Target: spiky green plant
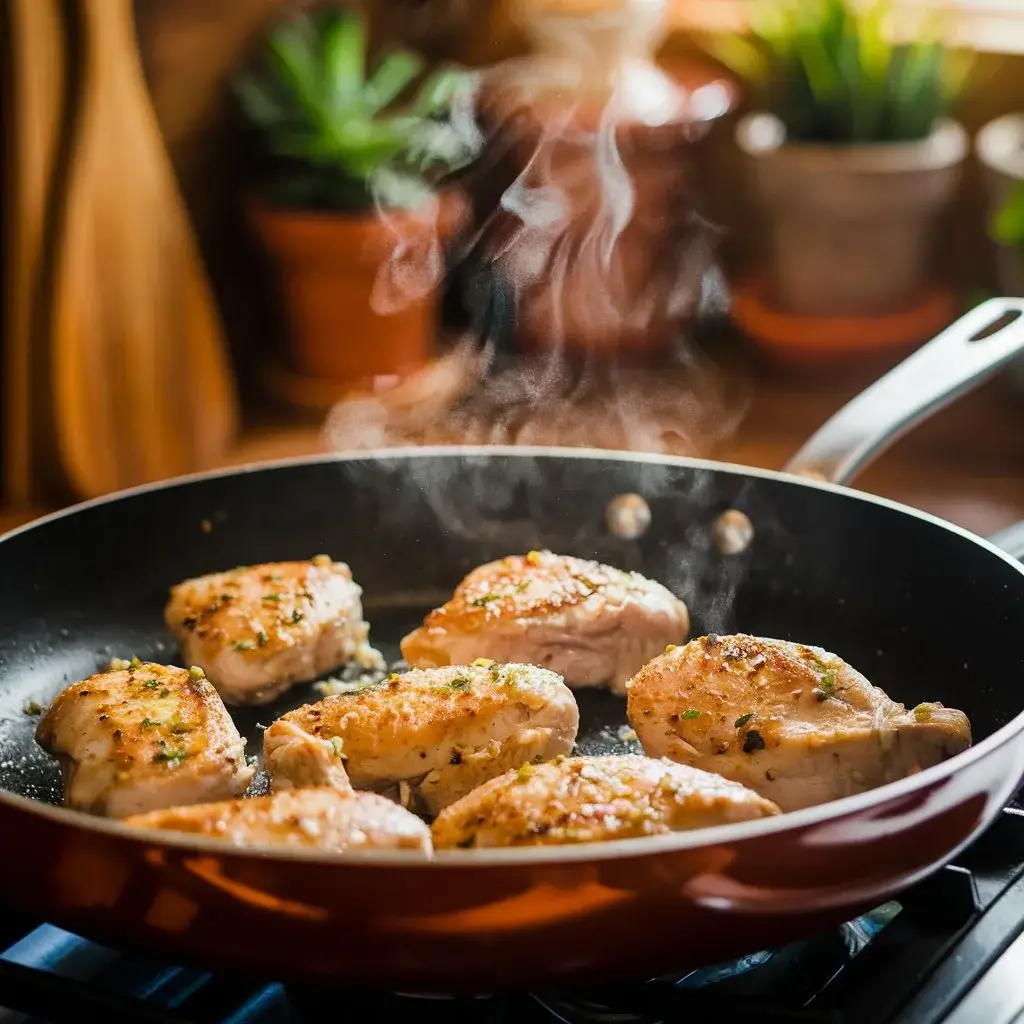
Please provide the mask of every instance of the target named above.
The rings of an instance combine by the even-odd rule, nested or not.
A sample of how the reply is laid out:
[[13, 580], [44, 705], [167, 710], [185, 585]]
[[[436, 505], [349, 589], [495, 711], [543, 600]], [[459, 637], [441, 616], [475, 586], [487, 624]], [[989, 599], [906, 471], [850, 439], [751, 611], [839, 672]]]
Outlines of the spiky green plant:
[[887, 0], [753, 0], [749, 5], [751, 34], [720, 36], [706, 39], [707, 49], [752, 86], [763, 108], [775, 114], [785, 124], [789, 141], [833, 145], [902, 142], [926, 138], [938, 119], [948, 114], [966, 87], [971, 56], [945, 46], [935, 23], [917, 22], [909, 40], [893, 39], [891, 17], [895, 11]]
[[292, 15], [270, 29], [260, 67], [237, 76], [234, 89], [247, 119], [256, 128], [273, 170], [264, 186], [265, 199], [276, 205], [315, 210], [357, 210], [377, 202], [392, 208], [412, 208], [427, 200], [437, 179], [466, 163], [474, 155], [475, 139], [447, 115], [456, 90], [468, 80], [459, 69], [442, 69], [428, 76], [408, 102], [398, 104], [425, 71], [422, 57], [405, 49], [387, 53], [372, 69], [367, 67], [367, 31], [359, 15], [334, 8]]
[[1024, 256], [1024, 181], [1015, 182], [1003, 204], [992, 219], [989, 229], [989, 233], [992, 239], [999, 244], [1020, 251]]

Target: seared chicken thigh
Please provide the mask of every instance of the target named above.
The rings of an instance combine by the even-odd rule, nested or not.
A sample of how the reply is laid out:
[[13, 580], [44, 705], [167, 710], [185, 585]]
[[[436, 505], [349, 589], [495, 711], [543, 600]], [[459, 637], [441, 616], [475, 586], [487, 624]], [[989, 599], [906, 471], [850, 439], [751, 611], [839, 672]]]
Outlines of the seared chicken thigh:
[[575, 699], [561, 679], [552, 672], [525, 665], [498, 665], [488, 663], [394, 674], [381, 683], [356, 692], [334, 695], [293, 711], [272, 724], [264, 734], [265, 761], [275, 789], [330, 782], [325, 761], [317, 752], [326, 753], [343, 762], [353, 787], [382, 791], [397, 785], [404, 803], [407, 796], [431, 815], [495, 775], [529, 761], [547, 759], [571, 751], [580, 721]]
[[216, 838], [241, 847], [277, 845], [337, 852], [366, 849], [411, 849], [429, 855], [431, 847], [429, 827], [421, 820], [389, 799], [372, 793], [344, 793], [328, 788], [289, 790], [267, 796], [168, 809], [128, 818], [126, 824], [144, 828], [181, 832]]
[[816, 647], [744, 635], [700, 638], [665, 654], [645, 666], [628, 685], [628, 717], [646, 753], [715, 772], [758, 791], [788, 812], [876, 788], [947, 759], [971, 746], [971, 726], [963, 712], [927, 702], [908, 711], [837, 656]]
[[369, 628], [362, 617], [361, 588], [354, 582], [348, 566], [319, 555], [311, 561], [267, 563], [187, 580], [173, 588], [164, 614], [167, 625], [180, 642], [185, 660], [203, 668], [227, 704], [267, 704], [296, 683], [309, 681], [352, 660], [383, 668], [380, 656], [368, 646]]
[[64, 803], [73, 808], [118, 818], [159, 808], [230, 798], [244, 792], [255, 770], [245, 762], [244, 743], [217, 693], [198, 668], [188, 670], [133, 660], [129, 667], [98, 674], [63, 689], [37, 727], [36, 741], [61, 762]]
[[712, 774], [662, 760], [633, 755], [568, 758], [536, 766], [528, 765], [488, 782], [444, 810], [432, 824], [435, 849], [569, 844], [648, 836], [748, 820], [778, 814], [778, 807], [750, 790]]
[[663, 586], [644, 577], [593, 562], [544, 551], [509, 557], [478, 567], [460, 583], [450, 601], [427, 616], [423, 625], [404, 638], [400, 650], [410, 666], [426, 668], [467, 662], [479, 657], [538, 665], [559, 673], [570, 687], [606, 685], [619, 694], [630, 676], [669, 644], [683, 642], [690, 626], [687, 606]]

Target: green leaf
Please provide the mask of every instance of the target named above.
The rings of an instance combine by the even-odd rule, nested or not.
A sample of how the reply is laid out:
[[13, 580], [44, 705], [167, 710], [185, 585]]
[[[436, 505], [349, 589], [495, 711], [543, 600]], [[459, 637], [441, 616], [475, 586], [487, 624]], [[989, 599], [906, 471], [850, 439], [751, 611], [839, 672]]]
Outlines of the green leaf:
[[250, 123], [259, 131], [264, 150], [279, 177], [264, 186], [275, 201], [328, 209], [348, 209], [371, 204], [370, 182], [380, 180], [379, 194], [405, 204], [422, 201], [436, 181], [474, 156], [479, 140], [463, 123], [453, 124], [450, 111], [452, 97], [467, 77], [455, 68], [444, 68], [428, 77], [405, 110], [387, 113], [423, 72], [424, 59], [405, 49], [391, 54], [367, 77], [367, 31], [361, 18], [320, 7], [311, 13], [289, 16], [268, 33], [265, 59], [256, 70], [238, 75], [233, 85], [239, 104]]
[[432, 73], [421, 86], [413, 102], [407, 112], [415, 116], [428, 117], [441, 113], [450, 106], [457, 92], [467, 81], [466, 73], [459, 69], [451, 68], [443, 68]]
[[[698, 44], [762, 92], [764, 105], [784, 121], [788, 137], [795, 141], [831, 144], [859, 144], [919, 139], [925, 136], [969, 86], [970, 61], [942, 45], [942, 17], [917, 17], [910, 43], [892, 40], [891, 31], [896, 5], [891, 0], [751, 0], [751, 34], [716, 35]], [[906, 21], [901, 9], [901, 30]]]
[[1006, 201], [994, 217], [990, 226], [990, 234], [993, 240], [1002, 245], [1010, 247], [1024, 247], [1024, 181], [1014, 184]]
[[365, 107], [372, 112], [377, 112], [391, 104], [402, 92], [422, 71], [424, 64], [423, 58], [408, 51], [398, 51], [387, 56], [381, 63], [365, 85], [363, 92], [363, 99]]
[[232, 85], [243, 111], [249, 120], [262, 127], [270, 128], [285, 118], [287, 112], [277, 98], [251, 74], [244, 74], [237, 77]]
[[353, 105], [360, 99], [365, 79], [366, 29], [361, 19], [353, 15], [338, 15], [329, 21], [324, 29], [322, 51], [324, 82], [331, 106], [336, 112], [345, 110]]
[[309, 117], [314, 120], [321, 120], [323, 111], [317, 67], [308, 22], [298, 19], [279, 26], [268, 38], [268, 45], [271, 62], [279, 77]]

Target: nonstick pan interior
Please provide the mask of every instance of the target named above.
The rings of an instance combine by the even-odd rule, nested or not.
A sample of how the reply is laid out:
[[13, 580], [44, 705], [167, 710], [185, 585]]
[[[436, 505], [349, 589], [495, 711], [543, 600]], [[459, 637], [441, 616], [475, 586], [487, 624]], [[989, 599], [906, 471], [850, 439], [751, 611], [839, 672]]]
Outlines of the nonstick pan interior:
[[[186, 577], [259, 561], [309, 557], [323, 550], [349, 563], [362, 587], [373, 642], [394, 662], [400, 638], [476, 564], [508, 553], [542, 547], [602, 560], [661, 579], [689, 603], [694, 633], [742, 631], [818, 644], [843, 656], [899, 701], [939, 700], [967, 711], [976, 742], [1017, 716], [1024, 704], [1017, 692], [1024, 664], [1024, 578], [1017, 566], [986, 550], [961, 532], [880, 502], [797, 481], [677, 460], [509, 453], [490, 456], [423, 452], [371, 460], [313, 461], [201, 479], [95, 504], [9, 537], [0, 546], [0, 788], [51, 802], [60, 795], [57, 767], [33, 742], [37, 713], [61, 687], [105, 667], [113, 656], [181, 663], [176, 646], [161, 624], [168, 587]], [[628, 730], [623, 700], [603, 692], [580, 692], [582, 754], [639, 750]], [[606, 503], [622, 493], [639, 493], [651, 508], [652, 526], [636, 541], [610, 534], [605, 521]], [[261, 752], [263, 724], [320, 694], [308, 684], [264, 708], [232, 710], [253, 755]], [[723, 556], [712, 542], [712, 523], [730, 506], [747, 512], [756, 530], [754, 543], [741, 555]]]

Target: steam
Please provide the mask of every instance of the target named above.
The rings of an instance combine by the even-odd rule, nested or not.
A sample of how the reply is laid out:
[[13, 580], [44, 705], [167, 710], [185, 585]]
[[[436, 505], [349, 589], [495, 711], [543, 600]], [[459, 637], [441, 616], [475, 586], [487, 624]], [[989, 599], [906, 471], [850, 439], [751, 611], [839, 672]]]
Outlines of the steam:
[[[455, 209], [439, 198], [411, 212], [378, 208], [390, 234], [390, 255], [377, 279], [372, 298], [375, 311], [391, 315], [424, 298], [442, 283], [446, 251], [467, 277], [467, 302], [475, 327], [437, 362], [410, 378], [374, 382], [366, 392], [336, 404], [324, 424], [328, 446], [338, 450], [373, 450], [412, 445], [536, 445], [704, 455], [735, 431], [747, 408], [747, 390], [722, 373], [685, 331], [702, 317], [722, 310], [725, 292], [714, 258], [717, 230], [694, 210], [690, 197], [675, 194], [679, 174], [685, 174], [685, 132], [694, 137], [715, 96], [686, 93], [645, 60], [630, 53], [609, 57], [609, 40], [635, 32], [629, 46], [647, 48], [632, 12], [553, 18], [540, 55], [511, 61], [469, 78], [454, 99], [447, 128], [456, 142], [479, 158], [461, 182], [464, 192], [480, 194], [491, 181], [503, 181], [488, 210]], [[410, 499], [394, 501], [388, 514], [406, 516], [423, 499], [449, 532], [503, 552], [559, 542], [537, 508], [516, 509], [517, 495], [548, 485], [534, 460], [518, 460], [514, 469], [439, 474], [436, 462], [403, 461], [394, 485]], [[742, 558], [727, 565], [708, 532], [710, 522], [663, 544], [670, 586], [704, 604], [712, 628], [722, 628], [732, 605]], [[638, 544], [612, 541], [599, 528], [577, 526], [566, 544], [605, 554], [623, 567], [641, 558]], [[675, 341], [671, 365], [651, 374], [617, 355], [670, 336]], [[503, 343], [501, 327], [484, 316], [495, 295], [498, 281], [515, 311], [516, 353]], [[651, 502], [677, 487], [678, 473], [649, 469], [644, 497]], [[714, 486], [705, 480], [676, 497], [688, 507], [712, 500]], [[641, 123], [644, 143], [665, 147], [651, 164], [636, 160], [635, 124]], [[604, 470], [595, 461], [593, 485], [600, 495]]]
[[[715, 229], [671, 190], [683, 169], [673, 153], [637, 173], [630, 163], [628, 126], [644, 118], [674, 144], [685, 129], [678, 115], [707, 107], [707, 97], [688, 95], [647, 62], [628, 57], [608, 70], [607, 40], [617, 24], [606, 16], [550, 18], [548, 43], [557, 36], [560, 52], [516, 59], [468, 78], [454, 96], [445, 129], [452, 146], [479, 158], [460, 190], [400, 211], [378, 201], [378, 214], [388, 230], [388, 255], [375, 281], [371, 305], [381, 315], [393, 315], [424, 299], [440, 286], [446, 271], [445, 249], [468, 276], [467, 302], [477, 326], [437, 364], [401, 383], [376, 381], [371, 392], [346, 399], [329, 414], [325, 429], [329, 446], [350, 451], [410, 444], [532, 444], [597, 447], [699, 456], [734, 431], [746, 409], [746, 396], [683, 333], [683, 325], [722, 307], [725, 292], [714, 259]], [[622, 343], [658, 342], [667, 332], [675, 335], [674, 367], [659, 376], [639, 371], [608, 357]], [[496, 284], [505, 289], [514, 313], [515, 334], [531, 351], [510, 357], [494, 324], [484, 323], [483, 309], [493, 300]], [[518, 169], [472, 228], [465, 196], [501, 174], [508, 163]], [[393, 194], [392, 170], [384, 168], [374, 190], [378, 197]]]

